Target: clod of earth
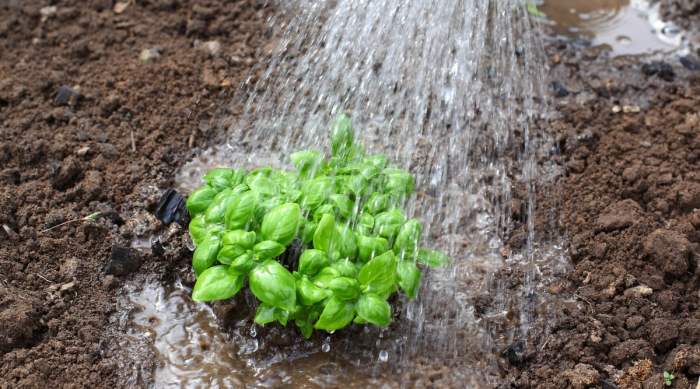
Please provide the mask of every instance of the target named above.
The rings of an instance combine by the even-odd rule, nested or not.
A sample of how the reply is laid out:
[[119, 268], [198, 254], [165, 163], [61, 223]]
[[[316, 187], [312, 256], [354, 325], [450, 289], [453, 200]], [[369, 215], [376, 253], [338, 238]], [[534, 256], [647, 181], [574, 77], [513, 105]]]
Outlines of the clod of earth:
[[130, 248], [118, 245], [113, 245], [111, 250], [110, 257], [104, 268], [104, 273], [119, 276], [127, 275], [136, 271], [140, 268], [142, 261], [141, 255], [137, 252], [139, 251]]

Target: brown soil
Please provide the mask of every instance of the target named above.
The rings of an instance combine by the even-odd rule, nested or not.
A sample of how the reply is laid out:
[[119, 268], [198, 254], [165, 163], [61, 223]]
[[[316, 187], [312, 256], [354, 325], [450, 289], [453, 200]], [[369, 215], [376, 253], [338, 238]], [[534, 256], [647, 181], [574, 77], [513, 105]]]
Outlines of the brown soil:
[[700, 77], [672, 62], [676, 74], [672, 81], [663, 80], [657, 75], [645, 75], [638, 60], [608, 60], [599, 50], [574, 47], [562, 42], [549, 45], [553, 79], [570, 92], [566, 98], [559, 97], [553, 102], [560, 115], [552, 124], [567, 172], [560, 182], [562, 196], [560, 222], [569, 239], [569, 250], [574, 267], [567, 279], [553, 284], [549, 291], [560, 296], [556, 319], [548, 324], [550, 333], [536, 340], [533, 353], [515, 372], [512, 384], [517, 387], [560, 388], [577, 387], [634, 388], [661, 387], [663, 370], [672, 372], [676, 378], [672, 387], [687, 388], [690, 382], [697, 383], [700, 373], [700, 271], [697, 265], [700, 251]]
[[700, 2], [693, 0], [660, 0], [660, 11], [663, 18], [667, 20], [672, 20], [685, 29], [698, 29], [700, 26]]
[[[108, 351], [107, 319], [115, 308], [115, 291], [124, 278], [105, 274], [103, 268], [109, 259], [112, 245], [128, 243], [137, 214], [153, 208], [159, 189], [168, 187], [178, 166], [189, 159], [196, 147], [205, 147], [212, 139], [210, 119], [231, 101], [232, 94], [248, 71], [265, 53], [267, 39], [266, 20], [270, 12], [264, 1], [244, 0], [226, 2], [169, 0], [130, 1], [128, 7], [118, 14], [112, 0], [70, 1], [9, 1], [0, 2], [0, 220], [0, 388], [46, 387], [47, 383], [63, 387], [115, 387], [118, 372], [116, 360]], [[97, 221], [73, 222], [46, 232], [42, 230], [100, 211]], [[141, 269], [157, 267], [157, 259], [146, 255]], [[143, 49], [151, 49], [157, 58], [139, 58]], [[220, 53], [214, 45], [198, 45], [213, 40], [220, 42]]]
[[[155, 0], [131, 2], [122, 13], [115, 13], [113, 0], [60, 1], [52, 11], [46, 1], [8, 1], [0, 3], [0, 158], [0, 388], [60, 386], [73, 387], [118, 387], [121, 365], [115, 354], [115, 335], [107, 330], [119, 284], [133, 275], [116, 276], [104, 274], [114, 245], [126, 245], [158, 198], [159, 190], [171, 186], [174, 171], [216, 136], [212, 128], [248, 69], [268, 54], [269, 31], [263, 26], [271, 11], [256, 0], [216, 1]], [[534, 352], [503, 362], [509, 383], [515, 387], [550, 387], [661, 388], [664, 369], [675, 374], [674, 387], [686, 388], [700, 376], [700, 160], [700, 78], [674, 63], [676, 77], [670, 81], [642, 74], [640, 63], [602, 60], [596, 50], [551, 43], [552, 74], [570, 94], [553, 102], [560, 116], [552, 122], [568, 173], [561, 181], [561, 225], [568, 234], [574, 269], [568, 278], [551, 285], [550, 292], [561, 299], [557, 314], [546, 326], [549, 332], [529, 346]], [[146, 272], [182, 264], [187, 252], [176, 257], [146, 254], [133, 260]], [[691, 21], [698, 12], [680, 7], [668, 15]], [[97, 221], [82, 221], [44, 230], [101, 211]], [[215, 46], [194, 44], [212, 40], [221, 43], [220, 54], [207, 52]], [[696, 2], [668, 0], [664, 9]]]

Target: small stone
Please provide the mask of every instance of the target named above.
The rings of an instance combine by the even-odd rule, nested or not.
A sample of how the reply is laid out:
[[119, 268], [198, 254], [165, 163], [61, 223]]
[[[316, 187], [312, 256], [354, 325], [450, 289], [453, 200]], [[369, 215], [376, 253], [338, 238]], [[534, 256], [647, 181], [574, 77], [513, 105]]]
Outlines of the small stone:
[[221, 51], [221, 44], [219, 41], [213, 40], [211, 41], [207, 41], [199, 44], [197, 45], [196, 43], [196, 48], [204, 52], [213, 57], [215, 57], [219, 55]]
[[129, 6], [131, 2], [129, 1], [125, 2], [118, 2], [114, 4], [113, 10], [116, 14], [120, 14], [124, 12]]
[[54, 99], [54, 104], [61, 106], [75, 106], [78, 102], [80, 98], [80, 94], [77, 90], [63, 84], [58, 90], [56, 95]]
[[50, 17], [56, 14], [57, 12], [57, 7], [55, 6], [48, 6], [40, 9], [41, 21], [44, 22]]
[[653, 290], [649, 287], [645, 285], [641, 285], [626, 289], [624, 292], [624, 296], [630, 298], [630, 297], [639, 298], [648, 296], [652, 294]]
[[85, 146], [80, 148], [76, 151], [76, 155], [82, 157], [83, 157], [88, 154], [89, 150], [90, 152], [90, 148], [89, 146]]
[[622, 107], [621, 107], [618, 105], [614, 105], [612, 108], [612, 112], [614, 113], [618, 113], [622, 111]]
[[685, 68], [692, 71], [696, 71], [700, 70], [700, 61], [696, 58], [690, 55], [687, 55], [680, 57], [679, 61]]
[[562, 98], [567, 97], [570, 93], [568, 90], [561, 82], [557, 81], [553, 81], [551, 85], [552, 87], [553, 93], [555, 97]]
[[148, 63], [156, 60], [161, 57], [161, 49], [159, 48], [151, 48], [147, 49], [144, 49], [140, 52], [139, 59], [142, 63]]
[[622, 109], [624, 113], [639, 113], [641, 110], [639, 106], [633, 105], [624, 105]]
[[113, 245], [111, 251], [110, 257], [104, 269], [105, 273], [120, 276], [127, 275], [136, 271], [140, 268], [142, 261], [140, 254], [137, 251], [130, 248], [118, 245]]
[[649, 76], [653, 76], [655, 75], [665, 81], [673, 81], [675, 77], [675, 73], [672, 66], [666, 62], [660, 61], [654, 61], [642, 65], [642, 71], [645, 75]]
[[75, 282], [72, 281], [61, 285], [59, 289], [62, 292], [68, 291], [74, 288], [75, 286]]
[[113, 289], [117, 286], [117, 282], [116, 278], [112, 275], [106, 275], [103, 280], [102, 283], [103, 287], [108, 290]]

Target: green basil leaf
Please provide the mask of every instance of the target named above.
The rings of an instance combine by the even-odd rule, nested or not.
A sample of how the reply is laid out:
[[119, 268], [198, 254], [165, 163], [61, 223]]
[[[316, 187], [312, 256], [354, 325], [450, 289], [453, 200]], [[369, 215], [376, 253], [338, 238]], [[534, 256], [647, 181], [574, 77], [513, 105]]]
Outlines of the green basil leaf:
[[373, 233], [374, 225], [375, 221], [373, 216], [367, 213], [362, 213], [358, 218], [356, 228], [356, 232], [361, 235], [365, 236], [369, 236]]
[[367, 323], [368, 322], [359, 316], [359, 315], [354, 318], [353, 323], [362, 325]]
[[331, 214], [324, 214], [318, 223], [318, 225], [313, 238], [313, 244], [314, 248], [329, 253], [335, 249], [334, 244], [336, 231], [335, 224], [335, 217]]
[[197, 276], [201, 274], [205, 270], [213, 266], [217, 259], [217, 255], [220, 249], [221, 245], [220, 239], [216, 236], [210, 236], [206, 237], [203, 241], [195, 250], [192, 262], [193, 268]]
[[276, 320], [275, 312], [277, 308], [273, 306], [268, 305], [264, 303], [260, 303], [256, 309], [255, 320], [254, 318], [255, 323], [260, 325], [264, 325], [272, 322]]
[[263, 197], [269, 197], [276, 196], [280, 193], [280, 189], [278, 184], [263, 174], [250, 174], [245, 178], [245, 182], [252, 191], [258, 194]]
[[340, 276], [345, 277], [355, 278], [358, 272], [357, 268], [354, 263], [347, 259], [341, 260], [335, 262], [330, 265], [333, 269], [337, 270]]
[[372, 180], [379, 176], [379, 175], [381, 171], [379, 167], [369, 164], [364, 164], [361, 168], [359, 172], [359, 174], [363, 177], [368, 180]]
[[387, 252], [372, 259], [362, 266], [359, 272], [358, 279], [362, 288], [364, 293], [372, 293], [381, 294], [394, 286], [395, 282], [396, 264], [396, 259], [392, 250]]
[[296, 203], [300, 202], [301, 196], [302, 198], [302, 193], [300, 190], [296, 189], [292, 189], [284, 191], [284, 196], [285, 202], [291, 202]]
[[319, 171], [321, 167], [323, 159], [323, 155], [319, 151], [313, 150], [303, 150], [305, 151], [294, 152], [290, 157], [294, 165], [298, 172], [300, 177], [305, 178], [310, 178], [315, 176]]
[[244, 283], [244, 275], [228, 273], [228, 267], [219, 265], [211, 267], [203, 271], [196, 281], [192, 293], [192, 299], [195, 301], [206, 301], [225, 300], [234, 296], [242, 287]]
[[334, 297], [327, 301], [319, 319], [314, 326], [317, 329], [324, 330], [330, 332], [340, 329], [348, 325], [353, 319], [355, 315], [354, 304], [350, 302], [344, 301], [338, 298]]
[[256, 257], [263, 260], [268, 259], [273, 259], [277, 257], [282, 254], [285, 250], [285, 246], [275, 241], [267, 240], [256, 244], [253, 249], [253, 251]]
[[232, 261], [229, 267], [230, 271], [233, 272], [243, 274], [247, 274], [258, 264], [254, 259], [253, 255], [249, 253], [244, 253], [239, 256]]
[[280, 264], [274, 260], [268, 260], [251, 271], [249, 275], [249, 284], [251, 292], [261, 301], [269, 305], [285, 309], [291, 311], [295, 310], [296, 300], [296, 281], [293, 275], [285, 268]]
[[425, 248], [420, 248], [418, 252], [416, 260], [421, 263], [433, 268], [437, 268], [446, 266], [450, 263], [450, 258], [446, 255], [436, 250], [429, 249]]
[[323, 204], [316, 208], [313, 214], [313, 221], [317, 223], [320, 221], [323, 216], [323, 215], [328, 214], [334, 215], [335, 213], [335, 208], [333, 205], [329, 204]]
[[364, 294], [359, 299], [356, 306], [357, 315], [367, 322], [381, 327], [385, 327], [389, 325], [391, 321], [391, 307], [388, 302], [382, 299], [378, 296], [374, 294]]
[[365, 177], [358, 175], [352, 176], [347, 179], [346, 184], [346, 189], [350, 192], [354, 194], [355, 196], [360, 197], [364, 195], [368, 192], [369, 186], [369, 181]]
[[256, 235], [254, 231], [237, 230], [233, 230], [225, 233], [222, 237], [222, 241], [224, 245], [236, 245], [242, 247], [246, 249], [251, 249], [254, 245], [256, 241]]
[[244, 171], [227, 168], [215, 168], [208, 171], [204, 178], [205, 181], [213, 188], [220, 192], [228, 188], [232, 188], [238, 185], [242, 182], [245, 175]]
[[286, 246], [293, 240], [297, 233], [301, 218], [301, 211], [299, 205], [294, 203], [288, 203], [278, 206], [267, 213], [263, 219], [261, 230], [262, 238], [266, 240], [272, 240]]
[[330, 130], [332, 155], [343, 158], [349, 154], [353, 145], [354, 138], [354, 134], [350, 118], [344, 114], [339, 114], [332, 124]]
[[357, 246], [355, 236], [350, 227], [346, 225], [338, 228], [335, 235], [337, 240], [337, 246], [340, 253], [340, 257], [343, 258], [354, 259], [357, 255]]
[[374, 192], [370, 197], [365, 204], [364, 207], [371, 215], [376, 215], [388, 209], [390, 203], [388, 195], [383, 194]]
[[313, 276], [319, 272], [323, 268], [329, 265], [329, 260], [327, 256], [323, 251], [315, 249], [306, 249], [301, 255], [299, 259], [298, 272], [305, 275]]
[[278, 323], [280, 323], [282, 326], [286, 326], [288, 322], [290, 316], [290, 312], [289, 311], [284, 309], [276, 308], [274, 314], [274, 316]]
[[362, 262], [366, 262], [378, 255], [382, 254], [389, 250], [389, 245], [387, 240], [381, 237], [370, 237], [364, 236], [357, 234], [356, 238], [358, 246], [358, 256]]
[[330, 196], [330, 200], [337, 210], [339, 214], [345, 218], [349, 218], [353, 213], [354, 207], [354, 203], [347, 195], [335, 194]]
[[214, 199], [218, 192], [213, 188], [207, 185], [205, 185], [192, 192], [188, 198], [187, 197], [186, 206], [189, 212], [192, 217], [196, 216], [197, 214], [205, 212], [210, 205]]
[[328, 198], [332, 192], [334, 184], [334, 181], [331, 177], [323, 176], [311, 180], [305, 183], [302, 188], [302, 196], [301, 207], [310, 210], [314, 209], [324, 203]]
[[300, 307], [297, 311], [294, 316], [296, 326], [297, 326], [302, 334], [306, 339], [310, 338], [313, 332], [313, 323], [319, 318], [320, 314], [320, 307], [316, 306], [312, 307]]
[[234, 230], [240, 229], [246, 227], [254, 216], [257, 204], [257, 197], [254, 192], [250, 191], [245, 192], [234, 195], [234, 199], [227, 206], [225, 216], [225, 222], [227, 229]]
[[199, 246], [206, 236], [207, 236], [206, 229], [207, 226], [203, 214], [200, 214], [191, 219], [188, 228], [190, 236], [195, 246]]
[[398, 262], [397, 269], [397, 276], [399, 285], [403, 291], [410, 299], [414, 299], [417, 295], [421, 279], [421, 271], [417, 268], [413, 262], [403, 260]]
[[400, 228], [406, 220], [404, 213], [400, 210], [395, 208], [394, 209], [381, 213], [375, 216], [374, 233], [390, 240], [394, 238]]
[[402, 251], [406, 253], [411, 254], [415, 252], [422, 236], [422, 225], [417, 219], [410, 219], [401, 226], [397, 235], [393, 248], [395, 253], [401, 253]]
[[296, 319], [295, 324], [298, 328], [305, 339], [309, 339], [311, 336], [313, 332], [313, 326], [310, 322], [301, 320], [297, 320]]
[[220, 263], [225, 264], [230, 264], [238, 257], [246, 253], [246, 249], [240, 246], [236, 245], [223, 245], [220, 249], [216, 258]]
[[329, 288], [333, 293], [336, 297], [342, 300], [355, 300], [359, 296], [360, 292], [359, 284], [356, 279], [347, 277], [339, 277], [330, 281]]
[[402, 196], [410, 195], [413, 191], [414, 187], [414, 180], [411, 174], [404, 170], [391, 168], [386, 168], [383, 172], [385, 176], [385, 184], [384, 188], [386, 193], [396, 194]]
[[306, 277], [302, 277], [301, 279], [297, 280], [297, 290], [299, 299], [303, 305], [309, 306], [319, 302], [323, 300], [329, 296], [329, 292], [326, 290], [318, 287], [314, 284]]
[[307, 244], [311, 242], [312, 242], [315, 231], [316, 231], [317, 225], [315, 222], [310, 221], [306, 221], [303, 227], [301, 236], [302, 240], [302, 244]]
[[205, 212], [205, 220], [209, 223], [224, 223], [225, 216], [227, 208], [231, 203], [235, 201], [238, 195], [232, 193], [232, 189], [226, 189], [218, 193]]
[[329, 287], [331, 281], [336, 278], [340, 276], [340, 272], [331, 267], [326, 267], [321, 270], [312, 280], [313, 283], [320, 288], [325, 289]]
[[386, 156], [382, 155], [372, 155], [374, 156], [369, 156], [363, 159], [363, 162], [374, 166], [378, 168], [382, 169], [387, 166], [386, 165], [388, 160]]
[[246, 192], [250, 190], [248, 186], [244, 183], [241, 183], [233, 187], [232, 192], [234, 194], [240, 194]]

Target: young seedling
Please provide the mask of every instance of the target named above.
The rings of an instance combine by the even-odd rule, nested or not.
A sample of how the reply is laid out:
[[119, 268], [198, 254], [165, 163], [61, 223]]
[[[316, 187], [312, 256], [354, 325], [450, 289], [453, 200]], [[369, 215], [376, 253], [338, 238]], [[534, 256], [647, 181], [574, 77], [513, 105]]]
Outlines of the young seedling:
[[72, 219], [42, 230], [41, 233], [44, 233], [62, 226], [73, 223], [80, 222], [84, 222], [89, 221], [93, 222], [97, 220], [101, 214], [101, 212], [95, 212], [93, 213], [88, 215], [84, 217], [75, 219]]
[[674, 378], [676, 377], [673, 374], [666, 371], [664, 371], [663, 374], [664, 385], [667, 386], [672, 386]]
[[310, 337], [314, 329], [332, 332], [354, 323], [386, 327], [392, 322], [392, 308], [387, 299], [399, 291], [410, 299], [417, 298], [424, 267], [443, 267], [450, 259], [441, 252], [421, 247], [423, 227], [419, 220], [407, 218], [401, 207], [414, 190], [414, 178], [407, 171], [390, 166], [384, 155], [368, 155], [356, 141], [350, 118], [341, 114], [330, 127], [331, 153], [329, 159], [317, 150], [303, 150], [289, 155], [295, 170], [289, 171], [264, 167], [249, 171], [225, 168], [214, 168], [203, 177], [206, 184], [191, 193], [186, 204], [191, 217], [189, 232], [196, 247], [193, 257], [193, 268], [197, 277], [192, 296], [195, 301], [226, 300], [237, 294], [246, 284], [258, 301], [254, 322], [262, 325], [276, 321], [284, 326], [292, 321], [306, 338]]

